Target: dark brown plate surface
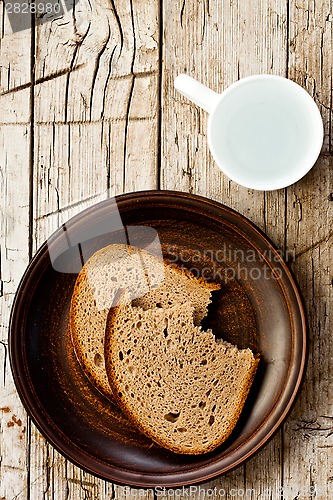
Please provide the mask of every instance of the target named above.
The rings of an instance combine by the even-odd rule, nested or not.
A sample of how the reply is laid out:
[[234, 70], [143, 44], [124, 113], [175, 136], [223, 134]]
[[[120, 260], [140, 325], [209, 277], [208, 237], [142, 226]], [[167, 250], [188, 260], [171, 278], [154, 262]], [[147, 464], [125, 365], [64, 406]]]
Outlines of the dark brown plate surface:
[[[76, 360], [67, 330], [69, 304], [78, 269], [77, 252], [65, 251], [62, 265], [68, 266], [63, 273], [51, 266], [50, 252], [60, 255], [66, 247], [66, 235], [62, 227], [39, 250], [30, 264], [21, 282], [13, 306], [10, 329], [10, 351], [12, 371], [19, 394], [28, 412], [45, 437], [64, 455], [77, 465], [105, 479], [124, 484], [144, 487], [185, 485], [207, 480], [223, 473], [247, 459], [266, 443], [285, 417], [296, 395], [305, 365], [306, 343], [306, 323], [302, 303], [293, 278], [279, 254], [263, 234], [245, 218], [221, 204], [189, 194], [161, 191], [149, 191], [118, 196], [117, 204], [124, 226], [150, 226], [157, 230], [165, 257], [179, 265], [183, 265], [197, 274], [221, 283], [221, 290], [216, 293], [204, 326], [213, 328], [215, 334], [242, 347], [250, 347], [261, 355], [258, 372], [238, 424], [226, 443], [211, 453], [197, 457], [176, 455], [155, 445], [128, 425], [117, 408], [96, 390], [86, 378]], [[114, 200], [107, 200], [84, 211], [69, 221], [66, 226], [72, 242], [85, 241], [90, 236], [84, 247], [85, 257], [114, 241], [115, 233], [111, 236], [103, 230], [116, 215]]]

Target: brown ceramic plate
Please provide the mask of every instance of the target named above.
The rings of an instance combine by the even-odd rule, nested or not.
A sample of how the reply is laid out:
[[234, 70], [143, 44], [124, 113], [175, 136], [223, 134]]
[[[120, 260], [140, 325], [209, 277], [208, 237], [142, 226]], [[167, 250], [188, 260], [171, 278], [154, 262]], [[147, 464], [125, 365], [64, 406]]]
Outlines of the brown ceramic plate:
[[[109, 199], [82, 212], [57, 231], [39, 250], [31, 262], [21, 282], [13, 306], [10, 329], [10, 353], [12, 370], [19, 394], [28, 412], [41, 432], [62, 454], [81, 467], [107, 480], [144, 487], [188, 485], [213, 478], [242, 463], [266, 443], [284, 419], [297, 393], [305, 365], [306, 343], [306, 324], [304, 310], [294, 279], [279, 254], [265, 236], [247, 219], [221, 204], [189, 194], [161, 191], [148, 191], [118, 196], [116, 201], [124, 225], [135, 227], [150, 226], [157, 230], [165, 256], [197, 273], [221, 283], [221, 291], [216, 292], [204, 327], [212, 326], [214, 333], [242, 347], [250, 347], [261, 354], [259, 369], [240, 419], [229, 440], [213, 452], [200, 456], [181, 456], [162, 449], [137, 432], [124, 420], [119, 410], [93, 387], [83, 373], [74, 355], [67, 328], [70, 299], [78, 270], [77, 253], [65, 249], [69, 234], [72, 243], [86, 240], [84, 251], [86, 257], [115, 239], [103, 230], [116, 215], [115, 203]], [[66, 268], [60, 273], [61, 265], [51, 265], [49, 249], [60, 258]]]

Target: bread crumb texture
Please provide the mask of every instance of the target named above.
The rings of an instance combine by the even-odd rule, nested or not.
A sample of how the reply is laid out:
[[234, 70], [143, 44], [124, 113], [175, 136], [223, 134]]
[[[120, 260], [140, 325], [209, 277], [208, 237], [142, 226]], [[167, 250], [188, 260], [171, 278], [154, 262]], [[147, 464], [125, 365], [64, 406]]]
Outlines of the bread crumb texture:
[[[207, 283], [203, 280], [198, 280], [188, 272], [169, 266], [155, 256], [141, 249], [124, 245], [118, 244], [108, 246], [98, 251], [88, 260], [78, 276], [74, 289], [71, 303], [70, 324], [72, 339], [77, 357], [86, 374], [92, 383], [107, 396], [114, 400], [105, 370], [104, 349], [105, 330], [108, 313], [110, 309], [118, 304], [120, 296], [135, 306], [144, 310], [167, 308], [187, 300], [193, 305], [193, 313], [194, 321], [197, 325], [207, 313], [207, 308], [210, 301], [212, 291], [220, 286]], [[121, 295], [120, 291], [127, 291]]]
[[238, 419], [253, 379], [258, 363], [250, 349], [241, 350], [223, 341], [217, 341], [211, 331], [204, 331], [193, 323], [194, 307], [188, 302], [169, 307], [147, 310], [126, 303], [110, 311], [107, 321], [105, 355], [108, 378], [116, 399], [122, 409], [134, 422], [140, 430], [159, 444], [177, 453], [198, 454], [209, 452], [225, 441], [230, 434]]

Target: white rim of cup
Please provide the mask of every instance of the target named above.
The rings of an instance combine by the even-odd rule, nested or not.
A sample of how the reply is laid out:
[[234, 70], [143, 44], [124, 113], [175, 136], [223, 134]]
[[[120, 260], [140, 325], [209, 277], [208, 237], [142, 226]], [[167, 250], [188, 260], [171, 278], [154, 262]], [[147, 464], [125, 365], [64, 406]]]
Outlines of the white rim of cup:
[[[226, 176], [241, 186], [253, 189], [264, 191], [274, 190], [284, 188], [293, 184], [302, 178], [309, 172], [316, 162], [322, 149], [324, 134], [324, 130], [322, 118], [319, 110], [314, 100], [305, 89], [295, 82], [287, 78], [275, 75], [263, 74], [259, 74], [242, 78], [229, 86], [219, 95], [214, 110], [209, 113], [207, 134], [209, 147], [213, 157], [217, 165]], [[303, 169], [299, 169], [285, 181], [275, 182], [256, 182], [250, 183], [244, 182], [239, 178], [233, 174], [232, 167], [228, 168], [228, 165], [224, 164], [222, 166], [211, 140], [212, 126], [213, 117], [218, 106], [222, 99], [236, 88], [245, 85], [250, 81], [259, 80], [264, 79], [277, 80], [283, 82], [287, 86], [296, 89], [299, 93], [303, 94], [303, 98], [308, 102], [309, 108], [312, 112], [313, 118], [316, 122], [314, 130], [316, 135], [313, 139], [313, 145]]]

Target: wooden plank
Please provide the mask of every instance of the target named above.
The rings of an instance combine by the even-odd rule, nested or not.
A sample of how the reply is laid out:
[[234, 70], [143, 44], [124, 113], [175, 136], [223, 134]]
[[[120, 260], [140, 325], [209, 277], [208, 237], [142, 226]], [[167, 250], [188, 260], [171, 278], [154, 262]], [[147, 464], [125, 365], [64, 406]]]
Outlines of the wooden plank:
[[332, 404], [332, 393], [331, 388], [333, 347], [331, 334], [333, 289], [332, 284], [332, 261], [333, 257], [332, 236], [332, 226], [333, 208], [331, 198], [333, 181], [332, 168], [332, 158], [323, 156], [315, 167], [305, 178], [290, 189], [288, 195], [288, 217], [289, 223], [287, 235], [288, 247], [294, 254], [293, 270], [299, 283], [307, 311], [309, 324], [309, 353], [307, 369], [299, 399], [285, 426], [284, 449], [284, 474], [286, 490], [301, 499], [309, 498], [311, 493], [321, 500], [330, 498], [332, 483], [332, 449], [333, 445]]
[[1, 111], [0, 138], [0, 307], [0, 364], [1, 368], [0, 383], [1, 400], [0, 407], [0, 498], [12, 498], [25, 499], [29, 474], [29, 462], [27, 458], [27, 449], [29, 445], [29, 439], [27, 431], [27, 416], [16, 391], [11, 372], [8, 354], [8, 329], [9, 317], [15, 292], [29, 258], [29, 177], [30, 117], [30, 31], [19, 31], [13, 34], [2, 2], [0, 12], [0, 107]]
[[307, 370], [300, 397], [285, 427], [284, 470], [286, 493], [301, 499], [313, 497], [323, 500], [331, 497], [332, 483], [332, 393], [331, 389], [333, 344], [331, 335], [333, 290], [332, 283], [332, 264], [333, 258], [332, 235], [333, 198], [332, 151], [332, 61], [333, 44], [332, 3], [325, 0], [321, 2], [300, 1], [291, 4], [290, 15], [290, 38], [289, 75], [306, 88], [315, 99], [323, 116], [325, 133], [323, 155], [309, 174], [295, 185], [288, 189], [288, 214], [287, 243], [290, 254], [294, 254], [293, 270], [300, 285], [308, 315], [309, 325], [309, 354]]
[[332, 125], [333, 117], [332, 94], [333, 79], [332, 64], [332, 53], [333, 49], [332, 28], [333, 19], [332, 4], [331, 0], [323, 0], [319, 2], [307, 0], [299, 0], [290, 4], [290, 21], [289, 56], [288, 75], [294, 80], [308, 90], [315, 100], [321, 112], [325, 126], [325, 135], [322, 153], [332, 153]]
[[[158, 97], [158, 79], [157, 75], [150, 75], [145, 78], [135, 79], [133, 89], [131, 104], [129, 111], [129, 125], [127, 131], [125, 148], [124, 152], [125, 156], [125, 177], [124, 182], [125, 192], [148, 189], [153, 189], [157, 187], [157, 150], [158, 146], [157, 129], [157, 121], [158, 115], [157, 111]], [[140, 149], [140, 154], [138, 154], [138, 145]]]
[[[264, 0], [256, 3], [236, 1], [206, 2], [180, 1], [164, 4], [163, 83], [162, 112], [162, 168], [161, 187], [190, 192], [203, 195], [221, 202], [245, 215], [265, 231], [283, 252], [284, 247], [285, 199], [284, 189], [270, 194], [243, 188], [226, 178], [215, 165], [208, 150], [206, 137], [207, 115], [180, 96], [173, 88], [173, 82], [178, 73], [185, 72], [219, 92], [238, 79], [252, 74], [269, 73], [286, 76], [287, 46], [287, 2]], [[278, 434], [270, 444], [248, 463], [214, 482], [202, 486], [208, 491], [215, 486], [225, 492], [226, 498], [231, 498], [237, 493], [239, 498], [247, 493], [253, 498], [281, 498], [280, 489], [282, 481], [281, 452], [281, 434]], [[192, 498], [200, 498], [200, 492], [193, 493]], [[269, 496], [264, 496], [269, 490]]]
[[[206, 138], [207, 114], [192, 105], [173, 89], [173, 82], [176, 75], [185, 72], [195, 77], [208, 86], [219, 92], [238, 79], [252, 74], [269, 73], [286, 76], [287, 14], [287, 4], [272, 0], [260, 1], [257, 9], [245, 2], [221, 2], [217, 4], [210, 4], [191, 2], [174, 2], [172, 9], [169, 4], [165, 7], [164, 18], [164, 59], [163, 86], [164, 92], [162, 105], [163, 124], [162, 147], [163, 164], [161, 182], [162, 186], [172, 189], [201, 193], [230, 206], [247, 216], [263, 229], [265, 225], [265, 209], [274, 204], [274, 193], [268, 196], [270, 202], [265, 204], [265, 195], [260, 192], [246, 189], [227, 179], [216, 166], [209, 153]], [[283, 234], [283, 222], [281, 218], [278, 232]], [[276, 196], [283, 199], [284, 194], [281, 190]]]
[[[158, 52], [158, 1], [143, 2], [139, 0], [115, 1], [100, 0], [92, 4], [87, 0], [80, 0], [74, 12], [66, 14], [65, 18], [37, 27], [36, 56], [34, 171], [34, 250], [57, 228], [81, 210], [105, 198], [127, 191], [156, 186], [157, 172], [157, 118], [159, 57]], [[33, 426], [31, 449], [31, 498], [83, 499], [96, 498], [103, 500], [114, 498], [124, 498], [124, 489], [101, 480], [75, 467], [52, 448]], [[151, 491], [143, 494], [143, 498], [152, 498]]]
[[27, 484], [29, 464], [27, 458], [28, 435], [27, 430], [27, 418], [15, 388], [11, 372], [8, 355], [8, 326], [10, 312], [15, 292], [28, 261], [29, 235], [29, 147], [30, 131], [28, 126], [20, 125], [8, 127], [4, 126], [0, 127], [0, 186], [2, 194], [0, 204], [0, 230], [1, 236], [0, 259], [0, 315], [1, 387], [0, 419], [1, 423], [0, 468], [0, 498], [24, 498]]

